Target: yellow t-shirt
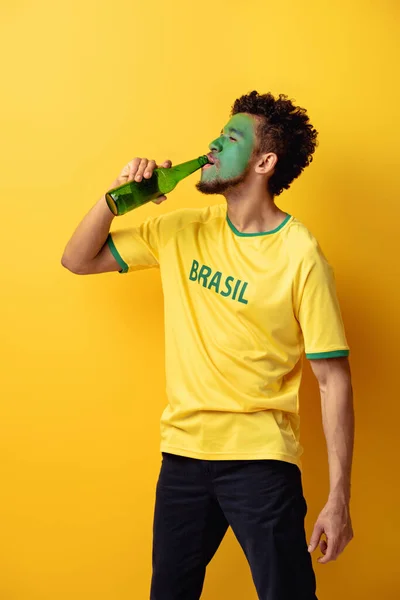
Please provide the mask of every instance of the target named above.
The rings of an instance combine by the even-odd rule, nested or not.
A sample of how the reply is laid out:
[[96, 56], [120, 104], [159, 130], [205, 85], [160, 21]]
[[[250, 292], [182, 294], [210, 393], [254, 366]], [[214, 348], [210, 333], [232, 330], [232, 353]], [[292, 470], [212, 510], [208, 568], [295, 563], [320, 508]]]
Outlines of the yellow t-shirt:
[[160, 267], [164, 295], [166, 376], [168, 404], [161, 417], [161, 451], [199, 459], [277, 459], [301, 465], [302, 448], [299, 439], [299, 387], [301, 379], [303, 350], [310, 359], [347, 356], [349, 351], [336, 292], [334, 274], [317, 241], [303, 224], [289, 214], [277, 229], [263, 233], [241, 233], [230, 223], [225, 202], [204, 208], [182, 209], [147, 219], [139, 226], [111, 232], [107, 241], [113, 254], [121, 266], [120, 274], [150, 267]]

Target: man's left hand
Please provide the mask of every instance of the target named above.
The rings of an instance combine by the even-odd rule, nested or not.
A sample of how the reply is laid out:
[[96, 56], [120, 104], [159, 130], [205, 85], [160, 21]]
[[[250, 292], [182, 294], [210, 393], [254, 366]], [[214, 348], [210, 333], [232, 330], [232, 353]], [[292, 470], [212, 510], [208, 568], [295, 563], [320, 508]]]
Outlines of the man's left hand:
[[[349, 507], [348, 503], [341, 501], [329, 500], [320, 514], [314, 527], [308, 550], [311, 554], [319, 545], [321, 551], [324, 556], [317, 559], [319, 563], [325, 564], [332, 560], [336, 560], [353, 537], [353, 531], [352, 527]], [[324, 533], [327, 539], [320, 539]]]

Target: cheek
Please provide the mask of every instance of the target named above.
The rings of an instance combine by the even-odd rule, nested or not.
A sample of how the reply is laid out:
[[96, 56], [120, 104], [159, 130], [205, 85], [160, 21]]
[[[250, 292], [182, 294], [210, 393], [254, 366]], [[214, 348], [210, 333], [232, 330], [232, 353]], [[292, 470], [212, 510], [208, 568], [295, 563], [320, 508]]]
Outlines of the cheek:
[[230, 148], [225, 155], [225, 168], [237, 174], [245, 169], [248, 163], [251, 154], [247, 148]]

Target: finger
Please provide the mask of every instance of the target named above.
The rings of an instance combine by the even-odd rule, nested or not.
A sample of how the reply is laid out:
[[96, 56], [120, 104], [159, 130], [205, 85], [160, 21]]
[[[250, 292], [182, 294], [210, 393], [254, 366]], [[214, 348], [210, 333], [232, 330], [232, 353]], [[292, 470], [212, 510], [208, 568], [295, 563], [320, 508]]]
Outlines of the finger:
[[148, 163], [146, 170], [145, 168], [144, 176], [145, 178], [149, 178], [152, 176], [153, 172], [156, 167], [156, 164], [154, 160], [150, 160]]
[[328, 538], [328, 543], [326, 552], [324, 556], [317, 559], [319, 563], [324, 564], [328, 563], [328, 562], [336, 559], [337, 557], [337, 540], [331, 541]]
[[131, 163], [127, 163], [123, 168], [119, 176], [120, 179], [123, 179], [128, 180], [130, 172]]
[[167, 199], [167, 197], [163, 195], [163, 196], [158, 197], [157, 199], [153, 200], [154, 203], [159, 204], [160, 204]]
[[323, 526], [318, 523], [316, 523], [311, 537], [309, 547], [308, 545], [308, 550], [309, 552], [313, 552], [316, 548], [317, 547], [323, 532]]
[[317, 559], [318, 563], [323, 564], [325, 564], [331, 561], [336, 559], [336, 555], [335, 557], [332, 552], [331, 553], [327, 553], [324, 557], [321, 557]]
[[132, 160], [128, 163], [129, 167], [129, 174], [128, 181], [132, 181], [134, 179], [141, 161], [141, 159], [137, 157]]
[[135, 177], [135, 181], [139, 182], [140, 181], [142, 180], [144, 172], [148, 164], [148, 159], [146, 158], [142, 158]]
[[323, 539], [322, 541], [321, 539], [319, 546], [322, 553], [323, 554], [325, 555], [327, 550], [327, 543], [325, 539]]
[[173, 163], [169, 160], [165, 160], [160, 166], [156, 165], [156, 168], [171, 168], [172, 164]]

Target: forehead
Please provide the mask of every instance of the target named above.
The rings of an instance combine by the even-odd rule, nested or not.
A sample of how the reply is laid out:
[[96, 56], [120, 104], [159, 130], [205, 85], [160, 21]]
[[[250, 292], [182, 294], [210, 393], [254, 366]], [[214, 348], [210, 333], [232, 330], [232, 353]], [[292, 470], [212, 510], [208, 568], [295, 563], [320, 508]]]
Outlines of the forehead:
[[255, 130], [255, 122], [251, 115], [244, 113], [237, 113], [231, 117], [227, 124], [226, 124], [224, 129], [234, 128], [246, 134], [253, 134]]

